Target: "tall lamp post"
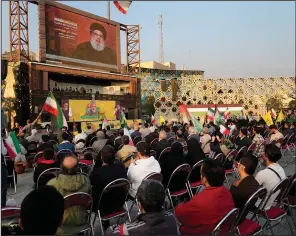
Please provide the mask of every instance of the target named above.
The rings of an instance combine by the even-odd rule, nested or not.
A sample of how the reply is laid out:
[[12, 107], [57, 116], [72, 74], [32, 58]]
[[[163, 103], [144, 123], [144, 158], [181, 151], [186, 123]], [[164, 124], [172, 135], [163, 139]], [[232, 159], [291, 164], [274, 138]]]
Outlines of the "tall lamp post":
[[110, 21], [110, 0], [108, 0], [107, 3], [107, 17]]

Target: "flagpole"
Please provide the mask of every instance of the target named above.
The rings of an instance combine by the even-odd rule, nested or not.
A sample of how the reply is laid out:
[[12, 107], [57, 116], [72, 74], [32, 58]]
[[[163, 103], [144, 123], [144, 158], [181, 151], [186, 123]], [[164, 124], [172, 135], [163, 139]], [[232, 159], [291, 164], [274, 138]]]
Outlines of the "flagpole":
[[107, 16], [110, 21], [110, 0], [108, 0], [107, 3]]

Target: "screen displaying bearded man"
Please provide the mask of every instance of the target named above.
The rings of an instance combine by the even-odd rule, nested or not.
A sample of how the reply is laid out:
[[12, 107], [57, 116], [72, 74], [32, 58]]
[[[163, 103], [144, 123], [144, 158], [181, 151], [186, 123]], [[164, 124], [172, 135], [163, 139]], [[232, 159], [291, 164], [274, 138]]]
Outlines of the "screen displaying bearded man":
[[105, 41], [107, 37], [107, 33], [104, 27], [98, 23], [92, 23], [90, 27], [90, 40], [87, 42], [82, 43], [78, 45], [72, 56], [75, 58], [88, 61], [98, 62], [106, 64], [116, 65], [117, 63], [116, 55], [112, 49], [108, 47], [105, 46]]

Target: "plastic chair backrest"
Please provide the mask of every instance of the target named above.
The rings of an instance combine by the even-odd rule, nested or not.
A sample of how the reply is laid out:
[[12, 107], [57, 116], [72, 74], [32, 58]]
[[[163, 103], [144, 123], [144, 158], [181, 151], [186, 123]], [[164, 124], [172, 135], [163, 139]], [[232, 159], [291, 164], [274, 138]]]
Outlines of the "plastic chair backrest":
[[238, 208], [234, 208], [231, 210], [221, 219], [212, 232], [211, 235], [229, 235], [229, 233], [234, 227], [236, 223], [239, 214], [239, 210]]
[[260, 209], [264, 209], [266, 205], [271, 197], [273, 195], [278, 192], [278, 194], [275, 200], [277, 201], [277, 204], [281, 204], [283, 199], [285, 195], [286, 190], [289, 186], [289, 178], [284, 178], [273, 188], [267, 196], [266, 200], [264, 202], [260, 208]]
[[181, 164], [183, 165], [178, 166], [173, 172], [170, 177], [168, 183], [166, 187], [171, 190], [173, 189], [175, 191], [181, 190], [185, 188], [185, 185], [187, 181], [189, 173], [190, 173], [191, 169], [190, 165], [186, 164]]
[[154, 145], [158, 142], [158, 138], [155, 138], [155, 139], [151, 141], [150, 146], [153, 146]]
[[[247, 201], [244, 206], [243, 210], [241, 211], [236, 224], [237, 224], [236, 226], [242, 222], [245, 218], [249, 212], [255, 205], [258, 199], [265, 199], [267, 194], [267, 190], [265, 188], [261, 187], [252, 194]], [[261, 206], [260, 205], [264, 203], [263, 202], [262, 200], [258, 207], [259, 210]]]
[[151, 173], [144, 178], [144, 180], [146, 180], [151, 179], [156, 180], [160, 182], [162, 182], [163, 178], [163, 177], [161, 173], [152, 172], [154, 173]]
[[193, 166], [187, 178], [187, 181], [190, 183], [196, 182], [201, 180], [200, 171], [201, 171], [201, 167], [203, 164], [204, 160], [202, 160], [200, 161], [193, 165]]
[[78, 192], [76, 193], [75, 193], [68, 195], [64, 197], [64, 210], [66, 210], [74, 206], [78, 206], [77, 205], [83, 206], [88, 210], [92, 209], [92, 205], [93, 203], [92, 198], [89, 194], [82, 192]]
[[253, 143], [248, 147], [247, 152], [252, 151], [254, 151], [256, 148], [256, 143]]
[[34, 163], [36, 163], [40, 157], [41, 158], [43, 155], [43, 151], [41, 151], [37, 153], [34, 157]]
[[135, 145], [138, 150], [138, 145], [140, 145], [142, 143], [147, 143], [144, 141], [140, 141], [136, 144]]
[[220, 154], [215, 155], [213, 159], [215, 160], [219, 160], [221, 163], [222, 164], [223, 164], [224, 154], [222, 153], [218, 153]]
[[244, 146], [240, 148], [237, 153], [235, 157], [235, 161], [237, 161], [239, 157], [243, 157], [246, 153], [247, 151], [247, 147]]
[[129, 189], [130, 189], [130, 184], [128, 180], [126, 179], [121, 178], [116, 180], [115, 180], [108, 184], [103, 190], [99, 198], [97, 209], [101, 211], [116, 212], [123, 207], [123, 206], [126, 201]]
[[87, 175], [89, 175], [93, 167], [93, 164], [89, 164], [91, 165], [81, 162], [79, 162], [78, 166], [80, 169], [82, 174], [83, 173]]
[[175, 140], [175, 139], [176, 138], [172, 137], [168, 139], [168, 142], [170, 146], [172, 145]]
[[91, 138], [90, 142], [90, 146], [92, 146], [94, 142], [98, 140], [99, 139], [95, 136]]
[[21, 210], [21, 208], [19, 207], [5, 207], [1, 209], [1, 219], [15, 218], [19, 218]]
[[73, 154], [71, 150], [67, 149], [62, 149], [56, 153], [56, 160], [58, 163], [62, 163], [63, 159], [68, 155], [72, 155]]
[[40, 188], [38, 187], [42, 186], [46, 185], [48, 181], [56, 177], [57, 177], [58, 173], [62, 170], [59, 168], [50, 168], [46, 170], [41, 173], [38, 178], [36, 184], [36, 188]]
[[134, 145], [138, 145], [136, 144], [139, 143], [141, 140], [142, 142], [142, 137], [140, 136], [136, 136], [133, 140]]
[[168, 147], [164, 149], [160, 154], [158, 158], [159, 161], [163, 156], [168, 154], [169, 152], [170, 154], [171, 148], [172, 147]]

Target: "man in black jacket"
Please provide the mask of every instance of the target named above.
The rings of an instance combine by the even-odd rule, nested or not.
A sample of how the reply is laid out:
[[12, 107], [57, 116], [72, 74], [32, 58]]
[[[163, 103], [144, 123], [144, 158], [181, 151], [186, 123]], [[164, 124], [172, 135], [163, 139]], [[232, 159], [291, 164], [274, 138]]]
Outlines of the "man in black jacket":
[[[122, 178], [127, 179], [127, 175], [126, 170], [124, 165], [120, 163], [115, 163], [115, 152], [112, 146], [107, 145], [102, 148], [101, 152], [101, 156], [97, 155], [94, 168], [90, 176], [90, 180], [92, 187], [93, 209], [96, 212], [99, 203], [99, 199], [103, 190], [108, 184], [117, 179]], [[100, 210], [101, 214], [103, 214], [110, 210], [112, 212], [112, 203], [109, 205], [100, 206]], [[103, 162], [103, 165], [100, 165], [100, 158]]]
[[153, 145], [151, 149], [156, 151], [156, 157], [154, 158], [158, 159], [162, 151], [166, 148], [170, 146], [166, 138], [166, 133], [163, 129], [161, 132], [160, 130], [159, 137], [159, 142], [158, 142], [154, 145]]
[[50, 168], [58, 167], [54, 161], [53, 159], [54, 157], [54, 150], [50, 148], [45, 150], [44, 151], [42, 157], [40, 158], [38, 166], [35, 168], [34, 175], [33, 179], [35, 184], [37, 184], [38, 177], [39, 177], [42, 172]]
[[138, 189], [137, 196], [138, 206], [141, 212], [141, 213], [134, 222], [130, 223], [126, 223], [118, 226], [112, 226], [106, 231], [107, 235], [178, 235], [178, 230], [175, 218], [172, 213], [166, 212], [163, 209], [164, 202], [165, 198], [165, 191], [163, 185], [159, 182], [155, 180], [144, 180]]
[[54, 147], [52, 143], [48, 141], [51, 139], [50, 138], [49, 135], [42, 135], [41, 137], [42, 141], [37, 148], [37, 152], [43, 151], [47, 149], [53, 149], [54, 151]]

